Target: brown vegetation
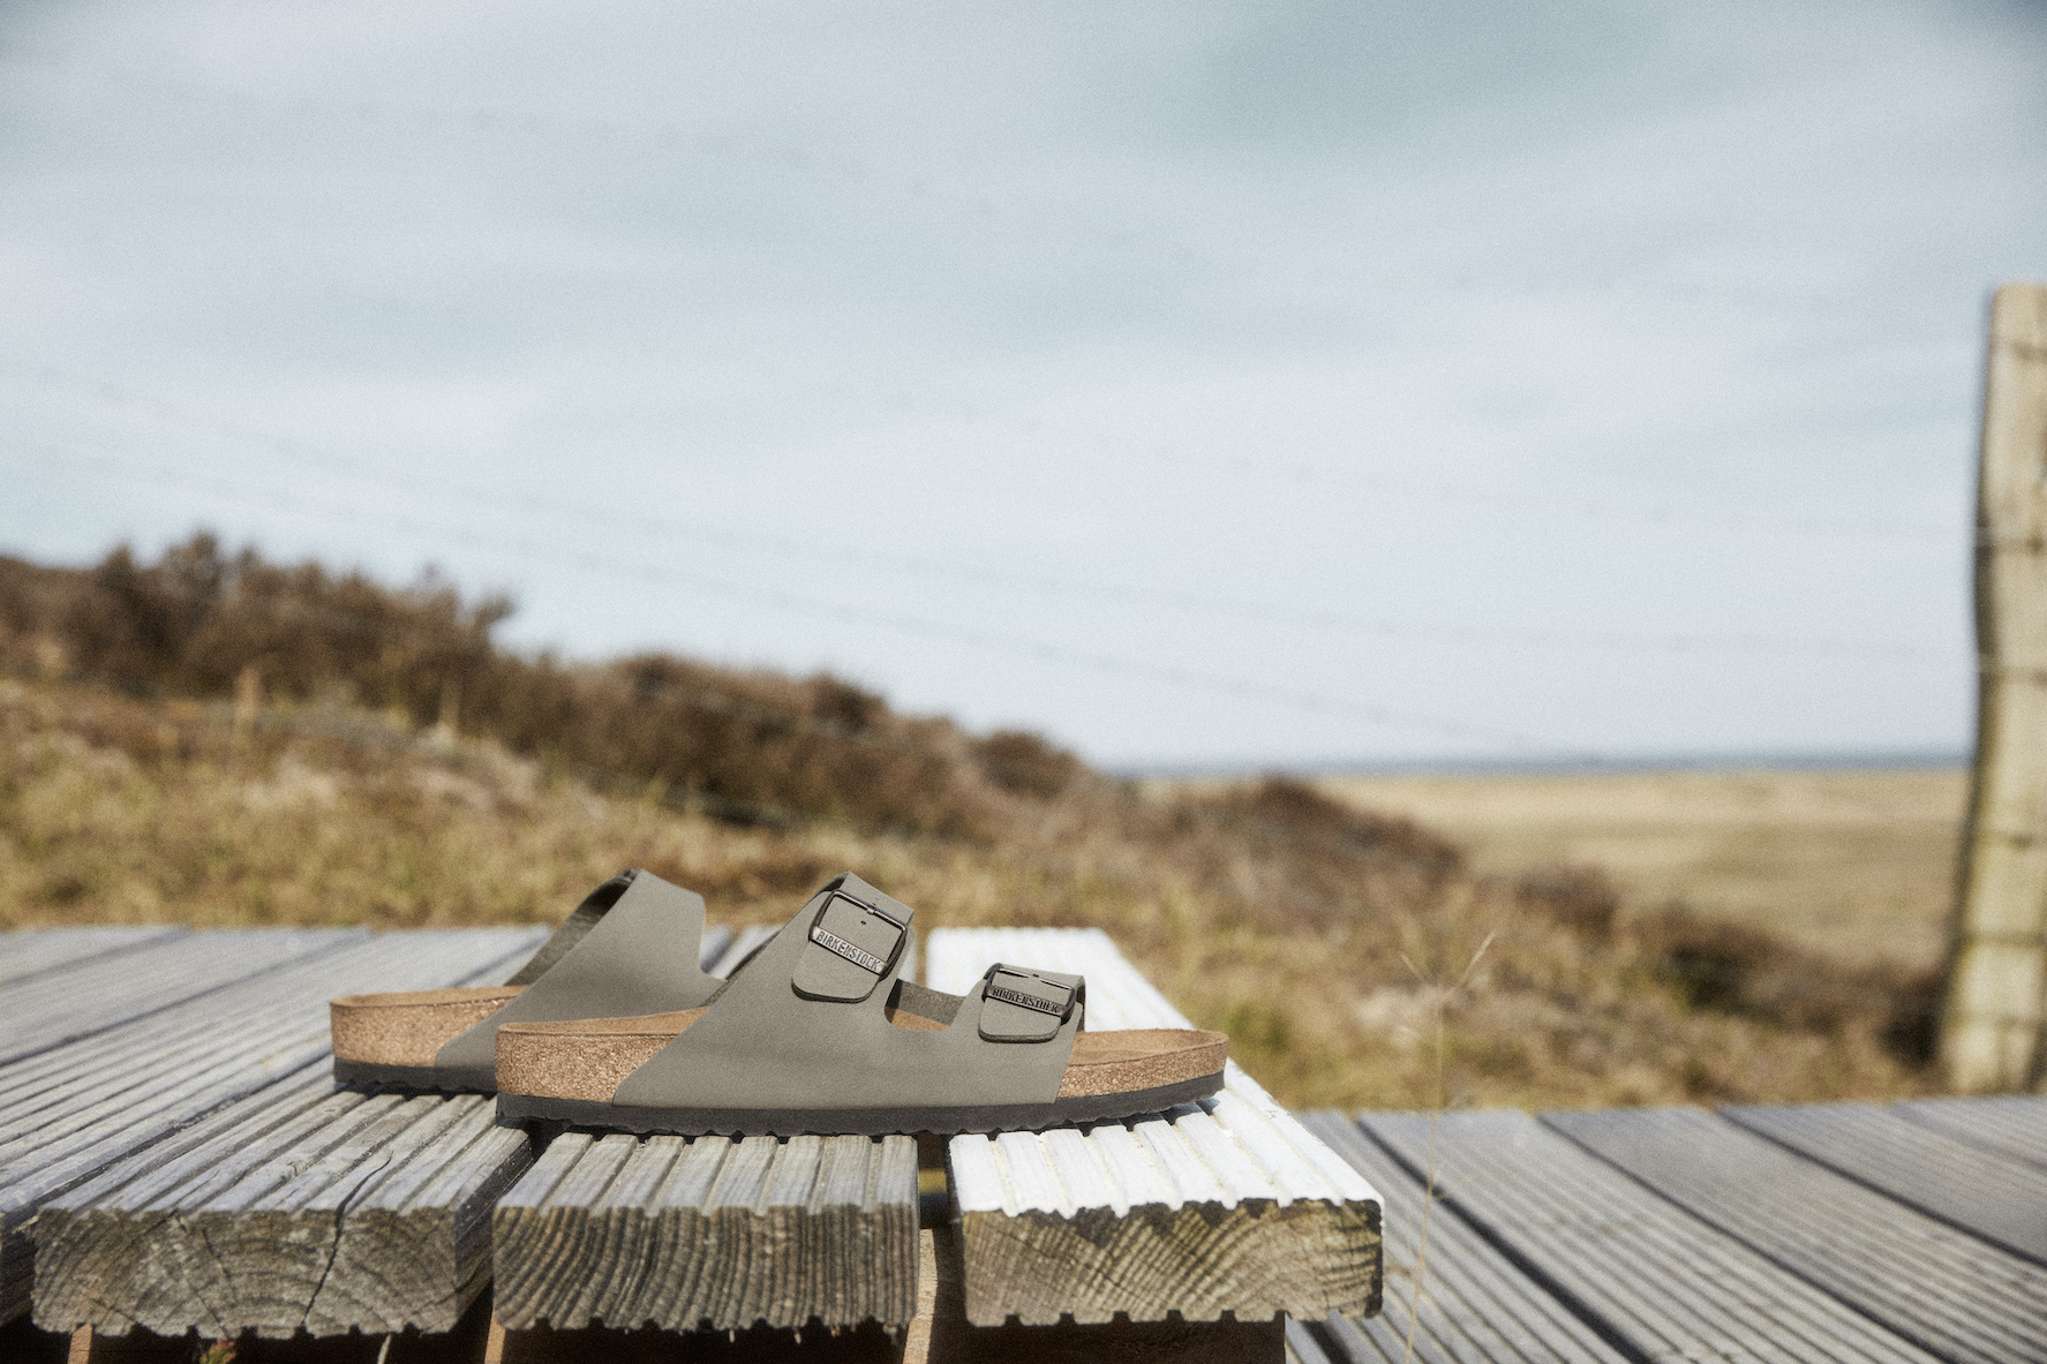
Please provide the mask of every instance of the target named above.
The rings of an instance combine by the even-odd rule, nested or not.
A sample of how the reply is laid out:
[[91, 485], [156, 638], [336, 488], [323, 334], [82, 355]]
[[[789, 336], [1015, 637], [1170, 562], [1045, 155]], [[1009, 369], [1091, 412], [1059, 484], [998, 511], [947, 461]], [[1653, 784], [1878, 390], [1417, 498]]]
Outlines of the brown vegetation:
[[119, 554], [88, 574], [0, 564], [0, 743], [0, 925], [113, 919], [409, 925], [557, 918], [590, 884], [625, 864], [642, 864], [703, 892], [725, 922], [779, 917], [824, 876], [852, 866], [918, 906], [925, 922], [1104, 925], [1198, 1022], [1229, 1030], [1236, 1055], [1287, 1102], [1399, 1106], [1431, 1102], [1436, 1091], [1434, 980], [1453, 979], [1491, 941], [1444, 1026], [1453, 1100], [1556, 1104], [1906, 1093], [1931, 1084], [1921, 1048], [1925, 984], [1887, 967], [1851, 967], [1683, 908], [1635, 909], [1596, 873], [1574, 869], [1516, 877], [1473, 874], [1459, 848], [1410, 821], [1367, 814], [1286, 778], [1196, 793], [1137, 792], [1029, 734], [965, 735], [945, 721], [905, 718], [850, 683], [737, 673], [663, 655], [593, 666], [510, 654], [490, 640], [503, 603], [466, 604], [440, 584], [395, 591], [309, 566], [281, 568], [198, 541], [147, 567]]

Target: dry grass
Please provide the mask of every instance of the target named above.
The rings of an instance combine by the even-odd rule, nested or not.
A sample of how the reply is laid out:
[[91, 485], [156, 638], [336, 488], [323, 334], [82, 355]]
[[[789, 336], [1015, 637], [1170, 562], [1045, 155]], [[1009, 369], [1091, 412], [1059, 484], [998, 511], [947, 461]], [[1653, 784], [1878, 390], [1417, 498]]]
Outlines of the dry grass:
[[[1060, 760], [1011, 742], [999, 757], [1013, 781], [1045, 792], [1014, 807], [997, 838], [920, 834], [821, 820], [786, 828], [741, 826], [674, 803], [669, 787], [610, 795], [485, 739], [457, 739], [341, 705], [275, 705], [236, 717], [225, 702], [131, 699], [72, 682], [0, 682], [0, 925], [118, 920], [409, 925], [557, 919], [595, 880], [636, 863], [703, 891], [722, 920], [780, 919], [824, 877], [850, 866], [918, 906], [923, 924], [1103, 925], [1197, 1022], [1226, 1029], [1243, 1063], [1291, 1104], [1402, 1106], [1465, 1102], [1568, 1104], [1905, 1094], [1932, 1085], [1914, 1028], [1917, 980], [1799, 952], [1765, 933], [1731, 933], [1717, 919], [1634, 910], [1595, 877], [1567, 875], [1516, 881], [1472, 874], [1457, 846], [1402, 818], [1360, 814], [1294, 783], [1142, 799], [1117, 784], [1056, 771]], [[1430, 980], [1455, 979], [1490, 938], [1459, 1008], [1443, 1021]]]
[[1509, 874], [1542, 865], [1597, 866], [1635, 903], [1653, 905], [1676, 899], [1835, 956], [1858, 961], [1884, 958], [1912, 967], [1933, 967], [1944, 949], [1967, 776], [1959, 769], [1355, 776], [1324, 779], [1318, 786], [1362, 808], [1406, 815], [1459, 842], [1480, 872]]

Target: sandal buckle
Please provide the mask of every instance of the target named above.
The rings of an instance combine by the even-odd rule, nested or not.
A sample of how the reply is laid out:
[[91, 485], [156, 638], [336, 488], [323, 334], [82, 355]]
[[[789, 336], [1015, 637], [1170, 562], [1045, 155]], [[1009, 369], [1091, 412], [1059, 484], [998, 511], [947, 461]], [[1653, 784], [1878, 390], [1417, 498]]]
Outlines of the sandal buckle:
[[983, 984], [983, 998], [991, 998], [1058, 1019], [1062, 1025], [1070, 1015], [1077, 995], [1076, 987], [1067, 980], [1053, 979], [1033, 970], [998, 964], [990, 970]]
[[[903, 920], [876, 905], [867, 903], [839, 889], [834, 889], [813, 920], [808, 935], [809, 941], [879, 977], [886, 977], [899, 960], [908, 936], [908, 926]], [[885, 957], [825, 928], [825, 920], [835, 904], [841, 899], [862, 915], [880, 920], [894, 930], [893, 941]]]

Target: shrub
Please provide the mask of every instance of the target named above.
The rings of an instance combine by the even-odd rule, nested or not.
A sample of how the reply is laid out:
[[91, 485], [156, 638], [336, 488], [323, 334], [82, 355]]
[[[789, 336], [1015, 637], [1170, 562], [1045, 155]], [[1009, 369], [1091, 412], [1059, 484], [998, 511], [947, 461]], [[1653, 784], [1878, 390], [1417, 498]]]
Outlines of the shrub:
[[973, 744], [973, 756], [986, 777], [1002, 790], [1039, 799], [1048, 799], [1062, 793], [1084, 773], [1085, 768], [1078, 758], [1034, 733], [1006, 728], [992, 733]]
[[38, 640], [57, 640], [67, 675], [141, 696], [228, 697], [240, 689], [280, 701], [338, 700], [402, 715], [416, 727], [439, 723], [492, 739], [605, 787], [677, 797], [734, 822], [782, 824], [811, 817], [969, 838], [988, 838], [1008, 790], [965, 757], [967, 743], [947, 723], [898, 717], [879, 695], [827, 674], [799, 681], [651, 653], [587, 666], [508, 651], [494, 636], [514, 607], [501, 595], [469, 601], [431, 572], [408, 587], [388, 587], [357, 573], [335, 574], [317, 564], [277, 565], [249, 549], [229, 555], [212, 535], [198, 534], [145, 565], [123, 546], [83, 573], [0, 559], [0, 664], [17, 673], [31, 672]]
[[1513, 882], [1512, 895], [1517, 908], [1540, 913], [1559, 924], [1585, 933], [1603, 936], [1613, 932], [1621, 906], [1620, 891], [1604, 873], [1591, 867], [1560, 866], [1523, 875]]

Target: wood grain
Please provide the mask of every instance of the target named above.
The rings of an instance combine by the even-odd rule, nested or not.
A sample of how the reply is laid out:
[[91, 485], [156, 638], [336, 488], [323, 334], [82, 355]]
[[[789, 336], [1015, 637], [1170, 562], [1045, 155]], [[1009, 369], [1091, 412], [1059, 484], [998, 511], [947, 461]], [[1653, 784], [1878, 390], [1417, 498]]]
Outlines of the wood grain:
[[128, 951], [100, 955], [60, 970], [41, 973], [11, 982], [0, 994], [0, 1063], [89, 1035], [259, 975], [293, 961], [314, 957], [365, 937], [360, 930], [261, 930], [211, 930], [160, 938]]
[[[1715, 1115], [1695, 1108], [1549, 1114], [1544, 1121], [1624, 1173], [1651, 1185], [1662, 1199], [1777, 1267], [1776, 1284], [1809, 1283], [1889, 1335], [1943, 1359], [1993, 1364], [2047, 1360], [2047, 1270], [1928, 1217]], [[1844, 1352], [1849, 1342], [1837, 1327], [1817, 1328], [1807, 1348]]]
[[1909, 1120], [1935, 1128], [1969, 1144], [2022, 1160], [2037, 1168], [2047, 1169], [2047, 1096], [1998, 1096], [1920, 1100], [1895, 1104], [1892, 1111]]
[[[0, 1066], [0, 1320], [29, 1306], [32, 1271], [56, 1269], [64, 1252], [47, 1261], [38, 1251], [94, 1217], [103, 1197], [108, 1218], [125, 1218], [126, 1236], [99, 1237], [72, 1279], [33, 1272], [34, 1286], [46, 1299], [37, 1319], [55, 1330], [89, 1324], [116, 1335], [133, 1323], [134, 1312], [106, 1291], [113, 1282], [131, 1282], [144, 1292], [143, 1270], [122, 1270], [125, 1261], [151, 1261], [156, 1231], [193, 1206], [192, 1180], [211, 1190], [204, 1171], [231, 1152], [237, 1138], [203, 1145], [296, 1085], [326, 1086], [327, 998], [337, 991], [416, 988], [495, 977], [538, 940], [538, 929], [383, 934], [283, 966], [88, 1037]], [[260, 1166], [265, 1176], [283, 1184], [297, 1176], [289, 1161]], [[193, 1299], [178, 1330], [209, 1321], [207, 1306]], [[122, 1208], [120, 1190], [135, 1187], [141, 1215]]]
[[[1371, 1183], [1286, 1113], [1234, 1064], [1220, 1096], [1157, 1118], [1035, 1133], [962, 1136], [947, 1143], [954, 1219], [958, 1222], [967, 1320], [978, 1325], [1106, 1322], [1119, 1315], [1134, 1322], [1272, 1319], [1282, 1313], [1319, 1319], [1332, 1311], [1366, 1316], [1377, 1310], [1380, 1290], [1380, 1203]], [[995, 961], [1081, 972], [1088, 978], [1088, 1027], [1187, 1026], [1186, 1021], [1098, 930], [944, 930], [931, 936], [924, 975], [935, 988], [963, 992]]]
[[1723, 1116], [1927, 1215], [1960, 1228], [2037, 1263], [2047, 1266], [2047, 1172], [2022, 1160], [1980, 1147], [1879, 1105], [1848, 1103], [1722, 1109]]
[[[123, 1321], [172, 1335], [188, 1330], [273, 1336], [452, 1329], [490, 1277], [490, 1213], [497, 1200], [533, 1162], [530, 1133], [497, 1126], [492, 1097], [337, 1092], [319, 1065], [286, 1082], [242, 1099], [47, 1206], [38, 1221], [37, 1321], [46, 1324]], [[445, 958], [431, 985], [500, 979], [540, 933], [522, 929], [511, 936], [472, 933], [448, 940], [462, 959]], [[707, 956], [726, 946], [724, 930], [706, 932]]]
[[1449, 1214], [1494, 1245], [1513, 1265], [1624, 1353], [1637, 1358], [1796, 1361], [1928, 1361], [1935, 1356], [1773, 1263], [1768, 1257], [1696, 1216], [1522, 1112], [1499, 1111], [1444, 1114], [1360, 1114], [1360, 1129], [1419, 1180], [1435, 1171], [1438, 1215]]
[[1472, 1360], [1537, 1362], [1563, 1359], [1613, 1364], [1629, 1358], [1470, 1225], [1441, 1206], [1431, 1207], [1425, 1184], [1372, 1143], [1354, 1121], [1334, 1111], [1303, 1116], [1303, 1125], [1371, 1177], [1384, 1200], [1387, 1286], [1382, 1314], [1370, 1320], [1340, 1316], [1289, 1323], [1289, 1347], [1298, 1359], [1324, 1364], [1340, 1361], [1414, 1361], [1419, 1364]]
[[1979, 675], [1977, 744], [1940, 1046], [1942, 1062], [1953, 1085], [1967, 1091], [2023, 1088], [2047, 1081], [2047, 743], [2047, 515], [2047, 285], [2014, 285], [1998, 289], [1991, 308], [1983, 413], [1975, 590]]
[[966, 1320], [960, 1251], [956, 1231], [946, 1224], [924, 1230], [920, 1238], [919, 1312], [903, 1339], [899, 1364], [1257, 1364], [1261, 1361], [1277, 1364], [1285, 1357], [1284, 1325], [1278, 1320], [1254, 1322], [1181, 1322], [976, 1326]]
[[14, 930], [0, 934], [0, 987], [73, 964], [111, 956], [175, 936], [186, 931], [169, 925], [116, 925]]
[[897, 1328], [909, 1322], [915, 1304], [916, 1168], [914, 1143], [905, 1137], [706, 1138], [602, 1136], [571, 1132], [556, 1139], [526, 1178], [499, 1203], [493, 1221], [497, 1316], [511, 1329], [657, 1326], [669, 1330], [858, 1325], [870, 1321]]

